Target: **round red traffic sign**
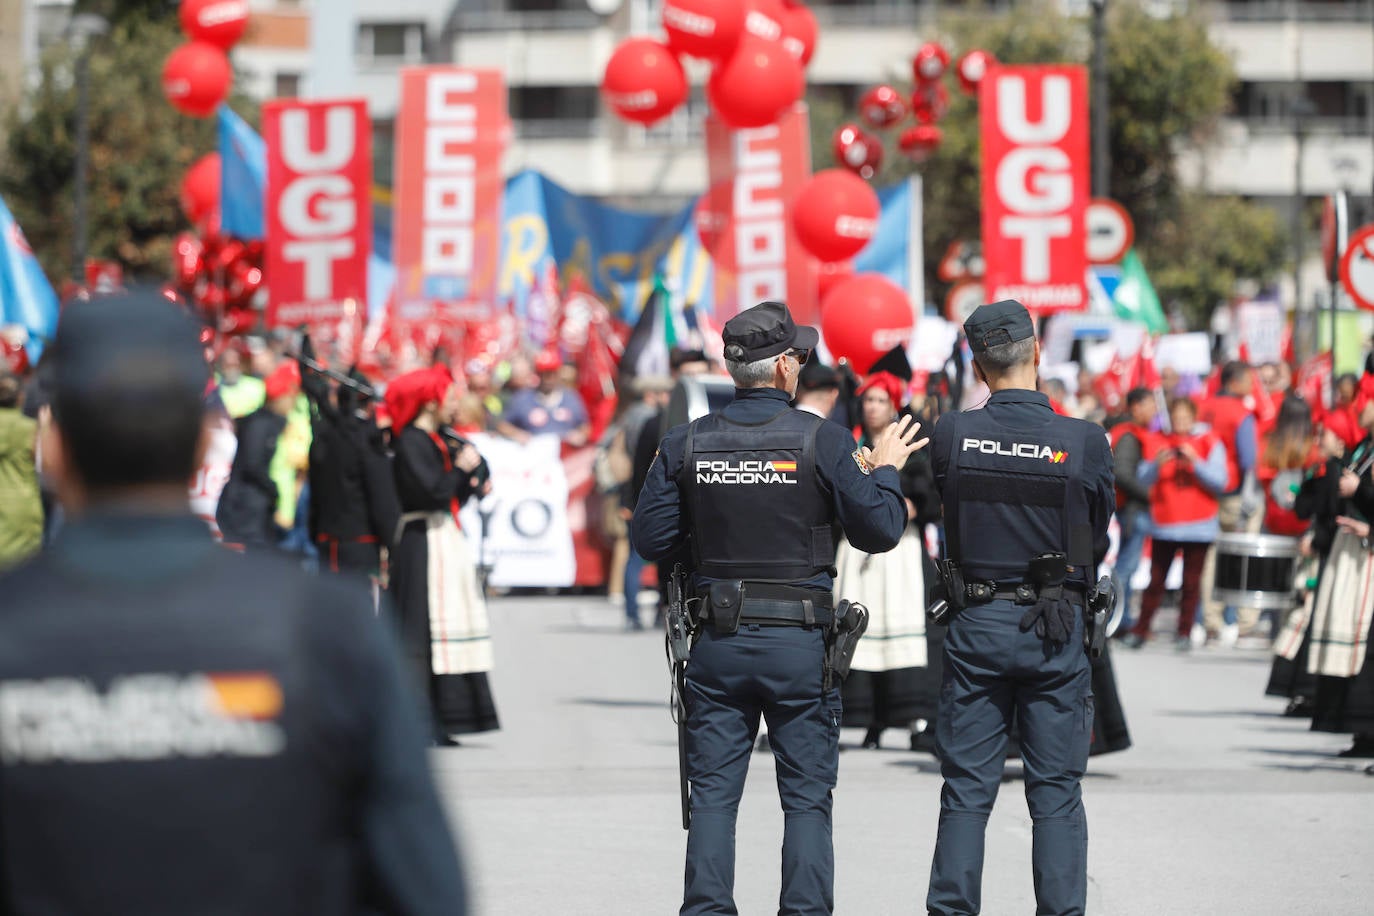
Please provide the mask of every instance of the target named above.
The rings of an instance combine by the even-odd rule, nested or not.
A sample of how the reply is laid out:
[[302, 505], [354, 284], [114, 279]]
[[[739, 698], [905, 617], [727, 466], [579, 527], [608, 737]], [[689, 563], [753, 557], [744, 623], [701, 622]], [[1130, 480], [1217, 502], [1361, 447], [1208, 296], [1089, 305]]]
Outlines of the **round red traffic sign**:
[[1094, 198], [1089, 201], [1085, 214], [1088, 260], [1094, 264], [1109, 264], [1121, 261], [1134, 243], [1134, 226], [1130, 215], [1122, 205], [1113, 200], [1104, 198]]
[[979, 280], [963, 280], [953, 285], [947, 294], [945, 302], [945, 314], [949, 321], [962, 325], [978, 307], [986, 302], [984, 286]]
[[1374, 225], [1361, 227], [1350, 239], [1340, 262], [1340, 279], [1344, 288], [1358, 306], [1364, 309], [1374, 311]]

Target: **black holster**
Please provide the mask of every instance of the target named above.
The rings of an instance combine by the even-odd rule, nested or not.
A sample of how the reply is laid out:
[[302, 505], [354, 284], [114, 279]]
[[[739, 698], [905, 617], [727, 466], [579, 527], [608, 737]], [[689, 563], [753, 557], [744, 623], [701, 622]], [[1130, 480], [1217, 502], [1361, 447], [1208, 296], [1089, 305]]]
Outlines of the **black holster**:
[[744, 587], [742, 580], [718, 580], [710, 584], [708, 591], [709, 617], [717, 633], [721, 635], [734, 635], [738, 630], [743, 605]]
[[869, 612], [864, 605], [841, 599], [834, 611], [834, 620], [827, 639], [823, 688], [828, 691], [834, 684], [836, 677], [841, 682], [848, 676], [859, 639], [864, 635], [869, 623]]
[[1115, 584], [1110, 576], [1103, 576], [1087, 596], [1084, 642], [1091, 658], [1099, 658], [1104, 651], [1107, 635], [1107, 622], [1116, 604], [1117, 598]]
[[962, 572], [953, 560], [941, 560], [936, 563], [939, 580], [928, 592], [927, 618], [930, 623], [942, 626], [948, 625], [952, 617], [967, 606], [967, 598], [966, 587]]

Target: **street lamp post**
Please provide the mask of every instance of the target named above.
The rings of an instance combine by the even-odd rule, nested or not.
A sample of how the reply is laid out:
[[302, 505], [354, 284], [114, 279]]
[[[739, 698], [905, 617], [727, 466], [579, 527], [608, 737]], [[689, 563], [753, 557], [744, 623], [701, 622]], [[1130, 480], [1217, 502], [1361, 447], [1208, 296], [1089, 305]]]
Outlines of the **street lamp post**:
[[1108, 96], [1106, 54], [1105, 14], [1106, 0], [1091, 0], [1092, 16], [1092, 88], [1091, 111], [1092, 137], [1092, 192], [1095, 197], [1105, 198], [1110, 196], [1110, 163], [1108, 123]]
[[1304, 303], [1302, 276], [1302, 263], [1304, 251], [1304, 227], [1303, 222], [1305, 197], [1302, 171], [1309, 116], [1315, 112], [1314, 106], [1299, 85], [1292, 102], [1292, 114], [1295, 145], [1294, 170], [1294, 186], [1292, 206], [1292, 237], [1294, 264], [1294, 307], [1295, 321], [1303, 322], [1306, 334], [1310, 334], [1312, 343], [1311, 354], [1316, 352], [1319, 339], [1315, 312]]
[[73, 279], [79, 286], [85, 283], [85, 266], [88, 250], [88, 180], [90, 149], [89, 84], [89, 61], [93, 40], [108, 31], [109, 25], [104, 18], [94, 14], [77, 14], [72, 17], [67, 29], [67, 37], [76, 50], [75, 78], [77, 95], [76, 112], [76, 158], [74, 171], [73, 260]]

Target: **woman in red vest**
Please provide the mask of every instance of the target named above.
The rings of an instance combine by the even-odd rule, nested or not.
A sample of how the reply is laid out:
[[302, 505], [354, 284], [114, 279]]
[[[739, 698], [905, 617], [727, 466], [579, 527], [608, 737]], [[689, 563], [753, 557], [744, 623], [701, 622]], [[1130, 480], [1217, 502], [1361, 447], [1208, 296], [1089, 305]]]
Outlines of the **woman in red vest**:
[[1211, 431], [1197, 431], [1197, 406], [1191, 398], [1175, 398], [1169, 405], [1172, 433], [1154, 440], [1139, 477], [1151, 485], [1151, 510], [1153, 533], [1151, 582], [1143, 597], [1139, 619], [1123, 641], [1132, 648], [1138, 648], [1149, 638], [1152, 620], [1162, 600], [1167, 575], [1176, 554], [1183, 554], [1183, 580], [1176, 648], [1185, 652], [1192, 646], [1189, 637], [1199, 605], [1201, 578], [1207, 555], [1219, 532], [1219, 494], [1225, 491], [1228, 480], [1227, 454], [1224, 446]]

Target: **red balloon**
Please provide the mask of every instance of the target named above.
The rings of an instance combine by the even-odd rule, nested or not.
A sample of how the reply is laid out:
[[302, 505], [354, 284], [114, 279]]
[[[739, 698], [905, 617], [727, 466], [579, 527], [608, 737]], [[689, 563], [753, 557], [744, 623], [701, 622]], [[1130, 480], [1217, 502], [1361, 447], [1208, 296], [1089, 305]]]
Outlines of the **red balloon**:
[[893, 86], [884, 84], [872, 88], [863, 95], [859, 104], [859, 115], [869, 126], [880, 129], [890, 128], [905, 118], [908, 108], [905, 98]]
[[734, 51], [744, 32], [746, 9], [738, 0], [665, 0], [662, 15], [662, 22], [667, 35], [668, 46], [677, 53], [712, 60], [724, 60]]
[[189, 291], [194, 288], [203, 269], [203, 247], [198, 239], [189, 233], [182, 233], [176, 237], [174, 244], [174, 260], [173, 265], [176, 284], [182, 290]]
[[923, 87], [919, 87], [913, 95], [911, 106], [913, 113], [918, 121], [924, 124], [931, 124], [940, 120], [947, 114], [949, 106], [949, 92], [941, 82]]
[[644, 38], [629, 38], [616, 48], [606, 66], [601, 86], [601, 94], [607, 105], [622, 119], [649, 125], [661, 120], [686, 100], [689, 91], [686, 76], [679, 60], [666, 46], [655, 40]]
[[252, 330], [257, 321], [258, 313], [251, 308], [231, 306], [225, 312], [219, 323], [219, 332], [226, 335], [236, 335], [246, 333]]
[[899, 147], [902, 153], [910, 158], [913, 162], [920, 163], [926, 161], [939, 147], [943, 139], [942, 132], [939, 127], [931, 125], [923, 125], [910, 128], [903, 133], [899, 139]]
[[853, 261], [839, 261], [819, 264], [818, 277], [818, 299], [823, 302], [829, 293], [835, 286], [853, 277]]
[[801, 188], [793, 202], [793, 225], [799, 242], [806, 250], [823, 262], [841, 261], [855, 256], [873, 238], [882, 209], [876, 192], [858, 176], [840, 169], [828, 169], [816, 174]]
[[249, 12], [247, 0], [182, 0], [180, 8], [180, 19], [183, 30], [194, 40], [207, 42], [227, 51], [241, 38], [247, 27]]
[[804, 4], [785, 8], [782, 12], [782, 44], [804, 67], [808, 65], [814, 53], [818, 34], [818, 25], [812, 12]]
[[821, 302], [821, 329], [826, 347], [835, 358], [846, 358], [862, 373], [866, 373], [877, 360], [894, 347], [908, 345], [914, 329], [915, 317], [905, 292], [881, 275], [868, 273], [854, 275], [834, 285]]
[[750, 36], [766, 42], [781, 42], [785, 36], [783, 24], [787, 9], [781, 0], [737, 0], [745, 11], [745, 29], [746, 37]]
[[884, 154], [883, 146], [880, 139], [862, 130], [852, 123], [841, 126], [833, 135], [833, 150], [835, 159], [839, 164], [865, 179], [871, 179], [881, 167]]
[[947, 70], [950, 60], [947, 50], [937, 42], [926, 42], [917, 52], [912, 61], [913, 77], [915, 83], [919, 85], [936, 82], [942, 78]]
[[164, 94], [170, 103], [180, 111], [194, 117], [209, 117], [227, 96], [232, 79], [232, 70], [224, 51], [209, 43], [197, 41], [182, 45], [170, 54], [164, 66], [162, 81]]
[[219, 210], [221, 190], [221, 160], [219, 152], [203, 155], [188, 169], [183, 179], [180, 191], [180, 202], [183, 212], [192, 223], [199, 223], [213, 212]]
[[957, 64], [957, 73], [962, 90], [967, 94], [976, 94], [981, 83], [988, 70], [997, 63], [996, 58], [989, 52], [981, 50], [973, 50], [964, 55]]
[[732, 240], [731, 228], [733, 220], [733, 181], [728, 180], [715, 184], [699, 199], [694, 211], [694, 224], [703, 247], [718, 265], [727, 266], [733, 264], [733, 244], [723, 244], [728, 240]]
[[713, 109], [728, 126], [738, 129], [763, 127], [774, 122], [803, 95], [805, 78], [801, 64], [778, 43], [770, 43], [746, 36], [737, 51], [726, 63], [715, 66], [708, 83], [707, 94]]

